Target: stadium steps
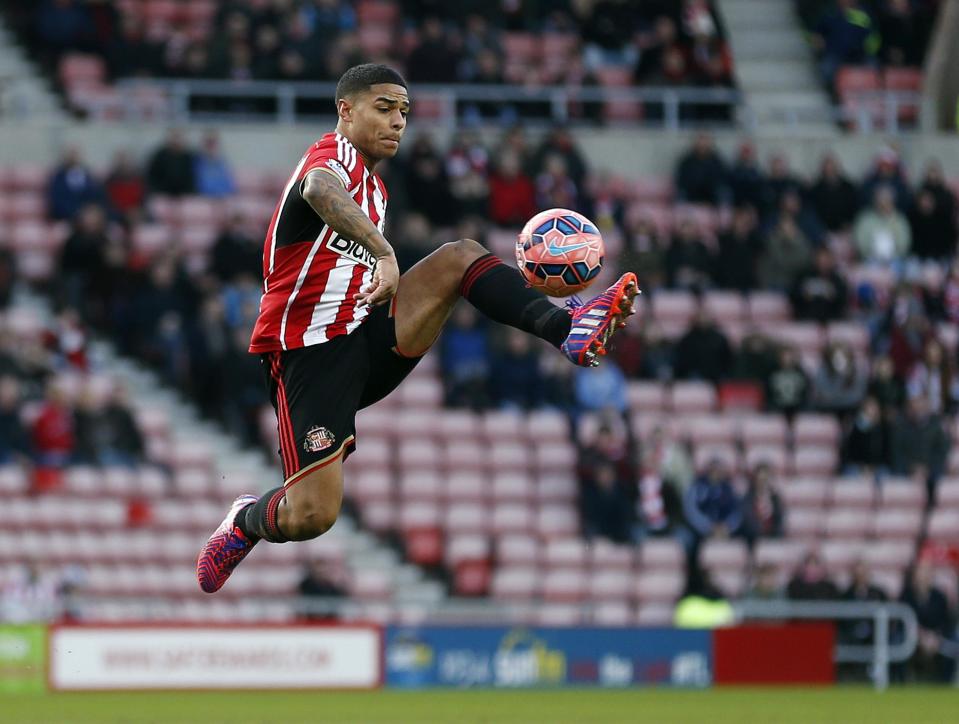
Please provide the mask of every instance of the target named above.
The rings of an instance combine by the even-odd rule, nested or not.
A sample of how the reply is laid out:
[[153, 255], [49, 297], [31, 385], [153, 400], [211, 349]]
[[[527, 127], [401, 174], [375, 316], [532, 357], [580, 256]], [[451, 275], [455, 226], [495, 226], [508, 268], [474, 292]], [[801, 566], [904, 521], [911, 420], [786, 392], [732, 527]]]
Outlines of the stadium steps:
[[743, 121], [763, 135], [785, 134], [794, 129], [792, 123], [801, 122], [804, 131], [824, 135], [838, 135], [839, 130], [832, 121], [831, 101], [819, 82], [811, 52], [804, 38], [800, 22], [794, 13], [792, 0], [716, 0], [728, 32], [735, 60], [736, 80], [746, 99], [746, 109]]
[[[212, 453], [211, 465], [217, 476], [228, 478], [233, 473], [242, 471], [244, 479], [262, 480], [259, 493], [275, 486], [279, 476], [278, 469], [267, 462], [260, 452], [245, 448], [232, 436], [210, 421], [201, 419], [195, 407], [184, 400], [178, 393], [162, 386], [154, 373], [136, 361], [120, 356], [109, 342], [97, 340], [88, 345], [92, 369], [107, 372], [126, 386], [135, 405], [147, 405], [163, 409], [169, 420], [173, 446], [185, 441], [204, 444]], [[428, 579], [418, 566], [403, 562], [396, 551], [381, 542], [371, 533], [361, 530], [350, 516], [343, 512], [331, 531], [314, 542], [294, 544], [303, 547], [303, 553], [308, 556], [312, 548], [320, 556], [324, 547], [335, 546], [344, 551], [348, 575], [353, 578], [359, 573], [377, 572], [388, 580], [389, 595], [385, 599], [391, 610], [385, 616], [391, 616], [397, 608], [413, 604], [420, 610], [442, 605], [448, 596], [442, 584]], [[19, 289], [16, 302], [37, 310], [42, 321], [47, 324], [54, 319], [46, 298], [25, 289]], [[259, 546], [251, 556], [251, 560], [264, 556], [264, 546]], [[358, 616], [369, 615], [359, 601]], [[242, 566], [235, 575], [243, 576]], [[224, 511], [229, 501], [223, 500]]]
[[13, 34], [0, 15], [0, 117], [9, 118], [22, 118], [28, 116], [43, 116], [55, 120], [62, 120], [67, 118], [58, 98], [46, 79], [28, 59], [26, 52], [18, 45]]

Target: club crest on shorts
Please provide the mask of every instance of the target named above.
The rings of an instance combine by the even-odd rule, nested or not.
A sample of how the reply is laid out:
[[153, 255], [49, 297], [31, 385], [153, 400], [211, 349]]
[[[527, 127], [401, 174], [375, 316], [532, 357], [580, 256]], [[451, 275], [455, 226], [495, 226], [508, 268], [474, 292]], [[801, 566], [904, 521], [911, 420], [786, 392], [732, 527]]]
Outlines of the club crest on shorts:
[[314, 426], [306, 433], [303, 446], [306, 452], [314, 453], [320, 452], [331, 447], [335, 441], [335, 437], [326, 427]]

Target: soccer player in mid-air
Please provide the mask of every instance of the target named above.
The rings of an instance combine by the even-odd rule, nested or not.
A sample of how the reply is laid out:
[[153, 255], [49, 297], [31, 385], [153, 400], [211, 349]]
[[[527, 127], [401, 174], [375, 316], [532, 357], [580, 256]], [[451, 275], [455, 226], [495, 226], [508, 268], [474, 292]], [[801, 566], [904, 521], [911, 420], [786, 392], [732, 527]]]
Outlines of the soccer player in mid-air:
[[284, 483], [260, 496], [240, 495], [198, 556], [197, 574], [202, 591], [219, 591], [238, 564], [260, 540], [276, 543], [314, 539], [330, 529], [339, 514], [343, 492], [343, 460], [354, 450], [355, 412], [380, 400], [396, 388], [433, 344], [460, 296], [494, 321], [523, 330], [553, 344], [577, 366], [595, 366], [615, 330], [624, 325], [639, 291], [635, 274], [627, 273], [596, 299], [570, 310], [560, 308], [526, 284], [521, 274], [469, 238], [444, 244], [401, 276], [393, 249], [382, 233], [388, 196], [382, 180], [373, 172], [377, 163], [396, 154], [407, 123], [410, 101], [405, 80], [385, 65], [365, 64], [347, 70], [336, 86], [337, 126], [309, 148], [288, 180], [268, 228], [263, 257], [264, 290], [249, 352], [259, 354], [277, 417]]

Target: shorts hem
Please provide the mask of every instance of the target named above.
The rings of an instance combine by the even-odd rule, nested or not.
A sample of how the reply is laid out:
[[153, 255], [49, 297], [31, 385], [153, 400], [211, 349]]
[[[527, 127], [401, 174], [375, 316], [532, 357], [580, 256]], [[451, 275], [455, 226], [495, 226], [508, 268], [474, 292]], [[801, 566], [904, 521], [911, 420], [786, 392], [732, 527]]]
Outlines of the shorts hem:
[[355, 435], [350, 435], [333, 453], [302, 468], [291, 475], [284, 481], [283, 486], [287, 488], [297, 483], [307, 474], [334, 462], [342, 456], [344, 460], [355, 448]]

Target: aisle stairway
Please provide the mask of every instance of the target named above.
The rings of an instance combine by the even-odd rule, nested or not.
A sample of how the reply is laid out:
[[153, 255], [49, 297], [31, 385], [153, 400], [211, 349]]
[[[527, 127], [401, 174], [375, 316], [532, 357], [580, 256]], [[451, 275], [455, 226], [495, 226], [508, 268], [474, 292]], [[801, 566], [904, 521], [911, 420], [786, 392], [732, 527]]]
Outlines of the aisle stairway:
[[831, 102], [818, 79], [812, 53], [804, 37], [801, 25], [794, 13], [792, 0], [717, 0], [729, 37], [735, 62], [736, 81], [746, 99], [745, 123], [755, 122], [755, 132], [765, 135], [788, 133], [795, 123], [801, 123], [805, 133], [836, 135], [838, 130], [831, 120]]
[[44, 117], [48, 119], [64, 119], [65, 114], [56, 95], [47, 81], [28, 58], [26, 53], [17, 43], [13, 34], [0, 15], [0, 118], [30, 118]]

